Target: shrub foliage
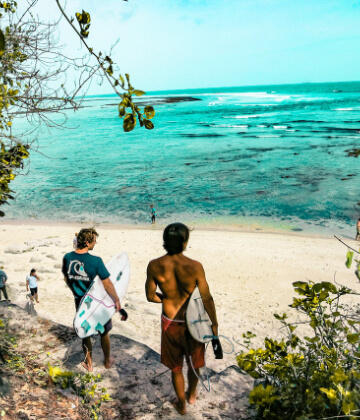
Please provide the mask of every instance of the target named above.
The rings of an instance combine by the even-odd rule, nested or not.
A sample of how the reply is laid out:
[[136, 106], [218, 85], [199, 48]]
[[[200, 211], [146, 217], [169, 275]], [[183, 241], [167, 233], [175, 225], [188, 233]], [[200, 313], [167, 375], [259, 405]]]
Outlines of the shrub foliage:
[[274, 315], [286, 331], [285, 336], [281, 341], [265, 338], [265, 348], [251, 349], [251, 339], [255, 336], [250, 332], [243, 334], [248, 352], [242, 352], [236, 357], [239, 367], [256, 379], [254, 387], [249, 396], [250, 403], [255, 406], [260, 417], [264, 418], [304, 420], [338, 416], [353, 418], [360, 407], [360, 360], [359, 339], [360, 307], [350, 309], [340, 302], [342, 296], [356, 293], [344, 286], [336, 286], [329, 282], [314, 283], [310, 282], [293, 282], [294, 290], [300, 297], [294, 298], [291, 307], [302, 314], [307, 334], [297, 334], [298, 323], [289, 322], [286, 314]]

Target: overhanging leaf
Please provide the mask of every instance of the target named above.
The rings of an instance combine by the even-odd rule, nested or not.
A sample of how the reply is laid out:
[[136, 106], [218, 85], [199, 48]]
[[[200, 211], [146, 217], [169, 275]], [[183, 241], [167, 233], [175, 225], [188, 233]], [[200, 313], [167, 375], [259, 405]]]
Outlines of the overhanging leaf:
[[146, 118], [151, 119], [155, 116], [155, 112], [154, 108], [150, 105], [149, 105], [144, 108], [144, 112], [146, 116]]
[[350, 269], [352, 264], [352, 260], [353, 258], [354, 252], [353, 252], [349, 250], [348, 250], [347, 254], [347, 258], [346, 263], [345, 262], [346, 267]]
[[132, 93], [133, 94], [137, 96], [141, 96], [145, 94], [145, 92], [141, 90], [133, 90]]

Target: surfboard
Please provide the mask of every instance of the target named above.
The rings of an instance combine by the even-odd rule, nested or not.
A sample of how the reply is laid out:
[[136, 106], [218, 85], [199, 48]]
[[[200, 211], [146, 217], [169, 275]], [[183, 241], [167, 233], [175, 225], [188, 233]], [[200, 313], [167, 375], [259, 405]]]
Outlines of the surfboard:
[[186, 311], [186, 320], [188, 329], [191, 335], [195, 340], [204, 343], [210, 342], [213, 337], [212, 324], [208, 314], [205, 309], [200, 292], [197, 285], [194, 290], [189, 299], [188, 305]]
[[[74, 318], [73, 324], [77, 335], [81, 338], [85, 338], [104, 331], [104, 325], [111, 319], [115, 312], [115, 304], [112, 298], [106, 291], [101, 280], [97, 275], [92, 285], [87, 291], [83, 297]], [[110, 274], [110, 279], [113, 284], [121, 303], [125, 295], [128, 286], [130, 274], [130, 265], [128, 257], [126, 253], [122, 252], [113, 257], [106, 265], [106, 267]]]

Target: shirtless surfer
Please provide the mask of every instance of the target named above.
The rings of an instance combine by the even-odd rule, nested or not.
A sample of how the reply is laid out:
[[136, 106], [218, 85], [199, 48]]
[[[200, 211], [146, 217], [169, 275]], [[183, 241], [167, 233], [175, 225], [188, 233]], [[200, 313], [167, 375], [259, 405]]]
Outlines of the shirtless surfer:
[[[75, 307], [77, 309], [83, 296], [90, 287], [97, 274], [102, 281], [105, 289], [115, 302], [116, 311], [121, 310], [119, 298], [110, 279], [110, 274], [106, 268], [101, 258], [87, 253], [95, 248], [96, 239], [99, 235], [94, 228], [88, 229], [81, 229], [77, 236], [77, 249], [65, 255], [63, 259], [62, 273], [64, 274], [64, 280], [73, 293], [75, 300]], [[104, 362], [105, 368], [110, 368], [114, 361], [110, 356], [110, 338], [108, 333], [112, 328], [112, 321], [111, 320], [103, 326], [105, 330], [101, 335], [101, 345], [104, 355]], [[93, 369], [92, 362], [92, 345], [90, 336], [82, 340], [82, 347], [86, 358], [82, 364], [90, 373]]]
[[[162, 328], [161, 351], [161, 362], [172, 371], [172, 381], [177, 398], [172, 404], [180, 414], [186, 414], [186, 397], [189, 404], [196, 403], [198, 379], [189, 363], [189, 354], [191, 357], [195, 371], [199, 376], [199, 368], [204, 367], [204, 359], [205, 345], [194, 340], [190, 335], [186, 326], [185, 315], [189, 297], [197, 284], [201, 294], [205, 308], [211, 320], [214, 335], [218, 336], [218, 327], [215, 307], [201, 263], [190, 259], [183, 254], [189, 238], [189, 230], [183, 223], [173, 223], [166, 227], [163, 234], [164, 246], [167, 254], [150, 262], [147, 269], [146, 294], [148, 302], [162, 303]], [[184, 355], [188, 365], [188, 390], [185, 394], [185, 385], [182, 371]], [[158, 286], [161, 292], [156, 292]]]

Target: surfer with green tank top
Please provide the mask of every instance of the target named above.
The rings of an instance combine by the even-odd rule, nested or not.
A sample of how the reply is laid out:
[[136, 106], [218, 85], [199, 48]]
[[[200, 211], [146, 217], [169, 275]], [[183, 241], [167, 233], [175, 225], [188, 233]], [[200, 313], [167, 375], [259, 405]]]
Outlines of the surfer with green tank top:
[[[80, 304], [82, 298], [86, 292], [91, 286], [96, 276], [99, 276], [107, 293], [111, 296], [115, 303], [115, 307], [118, 312], [121, 308], [120, 301], [115, 289], [110, 279], [110, 274], [106, 268], [101, 258], [88, 253], [94, 248], [98, 234], [94, 228], [88, 229], [82, 229], [77, 236], [77, 246], [76, 250], [66, 254], [63, 259], [62, 272], [64, 275], [64, 279], [67, 285], [71, 290], [74, 296], [76, 310]], [[108, 334], [112, 327], [111, 319], [104, 327], [104, 331], [100, 334], [101, 338], [101, 345], [104, 355], [104, 364], [106, 368], [110, 368], [114, 361], [110, 355], [110, 339]], [[93, 370], [92, 363], [92, 345], [90, 336], [82, 340], [82, 347], [85, 355], [85, 359], [82, 366], [90, 372]]]
[[[189, 298], [197, 285], [201, 295], [205, 309], [210, 318], [214, 335], [218, 337], [218, 328], [215, 305], [208, 286], [202, 264], [187, 257], [183, 253], [189, 239], [189, 229], [183, 223], [173, 223], [165, 228], [163, 235], [164, 245], [167, 254], [150, 262], [147, 269], [146, 294], [148, 302], [162, 303], [161, 362], [172, 371], [172, 381], [177, 398], [172, 404], [180, 414], [186, 414], [186, 401], [190, 404], [196, 403], [197, 393], [196, 388], [198, 383], [199, 369], [204, 366], [205, 345], [191, 337], [186, 326], [185, 314]], [[188, 373], [188, 389], [185, 393], [184, 377], [182, 372], [184, 355], [189, 366]], [[190, 367], [190, 362], [194, 368]]]

